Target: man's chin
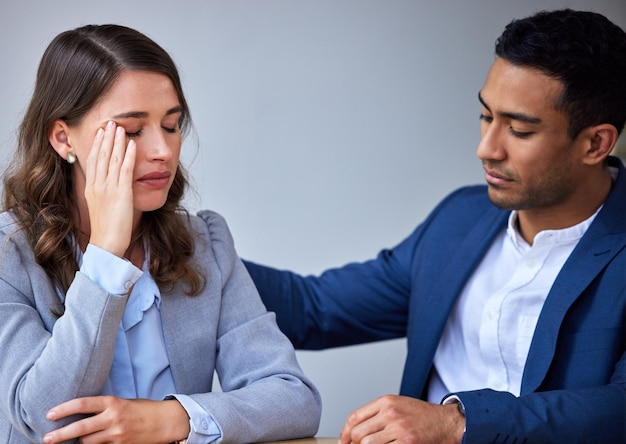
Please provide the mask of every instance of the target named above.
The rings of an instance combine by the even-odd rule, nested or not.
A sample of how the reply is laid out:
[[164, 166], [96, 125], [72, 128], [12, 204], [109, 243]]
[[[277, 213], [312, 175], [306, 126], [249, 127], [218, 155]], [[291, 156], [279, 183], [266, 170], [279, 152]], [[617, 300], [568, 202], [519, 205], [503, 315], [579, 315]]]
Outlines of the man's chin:
[[511, 211], [514, 210], [519, 209], [519, 202], [515, 200], [502, 195], [496, 191], [490, 188], [488, 194], [489, 199], [493, 205], [503, 210]]

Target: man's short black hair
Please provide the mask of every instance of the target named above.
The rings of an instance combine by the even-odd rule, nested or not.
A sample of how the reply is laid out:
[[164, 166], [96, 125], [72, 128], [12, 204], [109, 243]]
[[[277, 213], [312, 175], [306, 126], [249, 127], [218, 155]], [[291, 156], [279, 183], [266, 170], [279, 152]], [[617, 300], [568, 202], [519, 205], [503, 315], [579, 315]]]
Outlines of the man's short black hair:
[[512, 21], [496, 41], [495, 52], [498, 57], [516, 65], [534, 68], [562, 82], [565, 90], [555, 106], [569, 117], [569, 134], [574, 139], [585, 127], [609, 122], [620, 133], [626, 123], [626, 32], [599, 13], [566, 9], [553, 11], [543, 11], [526, 18]]

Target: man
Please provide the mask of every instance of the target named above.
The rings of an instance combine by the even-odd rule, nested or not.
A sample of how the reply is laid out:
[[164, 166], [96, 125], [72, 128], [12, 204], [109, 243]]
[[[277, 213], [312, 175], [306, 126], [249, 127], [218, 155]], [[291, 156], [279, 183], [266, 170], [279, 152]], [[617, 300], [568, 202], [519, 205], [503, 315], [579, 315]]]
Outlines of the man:
[[269, 309], [276, 312], [280, 326], [298, 348], [317, 349], [408, 336], [408, 351], [400, 396], [386, 395], [352, 412], [340, 434], [340, 442], [433, 442], [547, 443], [552, 442], [626, 442], [626, 171], [619, 160], [609, 156], [626, 121], [626, 33], [599, 14], [568, 10], [539, 13], [509, 24], [496, 43], [496, 58], [478, 95], [481, 106], [481, 139], [477, 152], [485, 171], [486, 186], [465, 187], [449, 195], [409, 237], [392, 249], [383, 250], [376, 259], [327, 271], [319, 277], [304, 277], [250, 263], [246, 264]]

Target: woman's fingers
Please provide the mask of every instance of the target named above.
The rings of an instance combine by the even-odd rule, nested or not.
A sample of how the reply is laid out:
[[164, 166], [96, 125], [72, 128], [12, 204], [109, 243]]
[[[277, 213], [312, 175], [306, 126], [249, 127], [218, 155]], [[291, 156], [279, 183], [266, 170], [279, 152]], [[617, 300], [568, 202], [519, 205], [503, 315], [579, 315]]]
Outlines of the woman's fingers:
[[123, 255], [130, 243], [134, 211], [133, 198], [133, 180], [136, 146], [134, 141], [128, 141], [124, 128], [112, 122], [108, 122], [104, 130], [99, 130], [95, 138], [87, 160], [85, 196], [89, 211], [91, 230], [90, 242], [119, 256]]
[[97, 161], [98, 154], [104, 138], [105, 130], [101, 128], [99, 128], [95, 136], [90, 150], [87, 157], [86, 162], [84, 169], [85, 177], [87, 181], [87, 185], [91, 185], [95, 177]]
[[98, 131], [94, 140], [88, 159], [92, 163], [92, 167], [87, 171], [90, 173], [91, 183], [104, 183], [110, 180], [111, 183], [116, 184], [119, 177], [119, 171], [124, 159], [126, 150], [126, 136], [124, 128], [116, 125], [114, 121], [109, 121], [103, 130]]
[[131, 193], [131, 201], [132, 199], [132, 190], [134, 174], [134, 168], [136, 156], [136, 145], [134, 141], [130, 140], [126, 148], [126, 149], [122, 164], [120, 168], [120, 176], [118, 180], [119, 186], [123, 189], [129, 190]]
[[108, 180], [110, 180], [112, 184], [119, 184], [120, 170], [125, 158], [127, 148], [125, 128], [118, 126], [115, 128], [113, 144], [108, 159], [105, 158], [106, 154], [102, 154], [102, 160], [104, 164], [108, 160], [106, 176]]
[[102, 142], [96, 146], [92, 146], [92, 152], [95, 147], [96, 152], [90, 154], [93, 154], [93, 160], [95, 163], [95, 167], [91, 181], [93, 184], [105, 181], [109, 173], [109, 164], [118, 129], [114, 121], [109, 121], [105, 127]]

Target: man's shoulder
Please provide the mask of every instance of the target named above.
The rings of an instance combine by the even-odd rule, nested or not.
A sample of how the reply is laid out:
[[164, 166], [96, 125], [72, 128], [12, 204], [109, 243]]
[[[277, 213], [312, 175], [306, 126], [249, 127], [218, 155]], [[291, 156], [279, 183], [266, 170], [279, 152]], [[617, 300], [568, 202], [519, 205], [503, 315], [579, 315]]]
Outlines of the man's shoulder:
[[461, 199], [484, 199], [488, 201], [487, 185], [476, 184], [474, 185], [469, 185], [458, 188], [447, 195], [446, 199], [452, 199], [450, 198]]
[[472, 185], [456, 189], [441, 200], [428, 216], [416, 229], [413, 234], [417, 240], [427, 238], [440, 242], [444, 240], [460, 242], [464, 238], [478, 226], [484, 227], [480, 230], [481, 236], [491, 236], [505, 225], [510, 212], [499, 208], [491, 203], [485, 185]]
[[496, 212], [503, 212], [491, 203], [488, 194], [486, 185], [472, 185], [459, 188], [447, 195], [438, 205], [435, 212], [444, 211], [450, 211], [458, 213], [461, 215], [476, 215], [491, 211]]

